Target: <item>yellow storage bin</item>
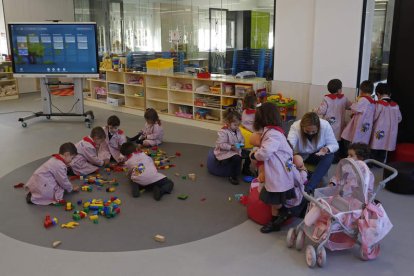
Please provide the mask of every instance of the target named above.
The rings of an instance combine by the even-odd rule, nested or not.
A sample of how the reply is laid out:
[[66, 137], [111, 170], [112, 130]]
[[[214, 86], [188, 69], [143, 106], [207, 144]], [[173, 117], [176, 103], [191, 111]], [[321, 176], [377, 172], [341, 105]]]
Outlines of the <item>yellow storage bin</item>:
[[248, 130], [241, 126], [239, 128], [243, 137], [244, 137], [245, 142], [244, 143], [245, 146], [244, 147], [245, 149], [249, 149], [253, 148], [253, 145], [250, 144], [250, 137], [252, 134], [252, 132]]
[[150, 60], [146, 62], [147, 70], [148, 73], [153, 74], [173, 74], [173, 59], [169, 59], [160, 58], [156, 59]]

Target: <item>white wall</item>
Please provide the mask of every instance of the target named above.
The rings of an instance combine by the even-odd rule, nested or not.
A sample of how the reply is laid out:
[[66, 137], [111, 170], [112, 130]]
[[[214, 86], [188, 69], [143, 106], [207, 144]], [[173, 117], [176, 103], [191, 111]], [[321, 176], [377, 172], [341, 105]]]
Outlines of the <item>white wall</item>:
[[[74, 9], [72, 0], [3, 0], [3, 5], [6, 25], [11, 22], [41, 22], [47, 20], [60, 20], [68, 22], [74, 22]], [[18, 79], [19, 91], [20, 93], [24, 93], [36, 91], [37, 87], [35, 79], [30, 79]]]
[[276, 33], [274, 81], [272, 85], [273, 92], [281, 92], [285, 95], [293, 97], [298, 100], [298, 117], [302, 116], [306, 112], [311, 110], [317, 106], [327, 92], [326, 85], [331, 78], [338, 78], [342, 80], [344, 88], [344, 94], [353, 101], [355, 96], [357, 79], [363, 0], [277, 0], [276, 5]]
[[310, 83], [312, 76], [312, 70], [314, 34], [314, 10], [315, 0], [276, 0], [275, 48], [274, 79], [276, 80], [304, 83]]

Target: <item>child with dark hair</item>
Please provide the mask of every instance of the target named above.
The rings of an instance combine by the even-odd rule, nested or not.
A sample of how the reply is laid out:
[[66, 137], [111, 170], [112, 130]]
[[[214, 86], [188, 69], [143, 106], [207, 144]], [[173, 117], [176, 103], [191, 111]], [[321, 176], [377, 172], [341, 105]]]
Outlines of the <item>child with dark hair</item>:
[[248, 157], [248, 153], [242, 150], [244, 143], [244, 139], [240, 131], [239, 127], [241, 120], [241, 115], [233, 108], [227, 108], [223, 115], [223, 120], [225, 124], [218, 132], [218, 138], [216, 141], [216, 146], [214, 150], [214, 154], [217, 162], [220, 164], [230, 164], [231, 175], [229, 178], [230, 183], [237, 186], [239, 183], [238, 177], [240, 173], [241, 166], [243, 157], [245, 160], [243, 168], [243, 173], [247, 175], [251, 175], [250, 168], [250, 160]]
[[29, 191], [26, 197], [26, 201], [30, 204], [45, 205], [56, 203], [63, 199], [64, 192], [78, 191], [80, 187], [73, 187], [67, 176], [67, 167], [77, 153], [77, 150], [74, 144], [69, 142], [61, 145], [58, 154], [53, 154], [51, 158], [39, 167], [33, 174], [28, 181], [25, 186]]
[[[373, 174], [367, 165], [364, 161], [370, 157], [370, 150], [368, 145], [364, 143], [351, 143], [348, 148], [348, 158], [353, 159], [356, 163], [359, 169], [362, 173], [364, 183], [368, 184], [368, 194], [371, 195], [374, 190], [374, 184], [375, 178]], [[338, 168], [335, 174], [330, 181], [330, 186], [343, 185], [347, 186], [343, 189], [344, 193], [343, 196], [347, 196], [351, 194], [353, 188], [351, 185], [347, 185], [347, 183], [340, 183], [339, 181], [340, 177]], [[350, 180], [349, 183], [353, 183]]]
[[328, 82], [327, 88], [330, 94], [325, 95], [323, 100], [319, 107], [315, 112], [322, 118], [328, 121], [332, 128], [340, 148], [336, 155], [337, 160], [345, 156], [344, 147], [343, 143], [341, 141], [341, 134], [344, 129], [345, 125], [345, 111], [351, 107], [351, 103], [342, 93], [342, 82], [338, 79], [333, 79]]
[[117, 162], [122, 162], [123, 158], [120, 152], [120, 146], [126, 142], [126, 137], [123, 131], [119, 129], [120, 125], [120, 120], [117, 116], [113, 115], [107, 119], [107, 125], [103, 128], [105, 132], [106, 136], [105, 140], [102, 144], [99, 149], [98, 156], [102, 159], [109, 159], [113, 160]]
[[359, 142], [369, 144], [370, 139], [373, 126], [373, 119], [375, 111], [375, 102], [371, 96], [373, 92], [373, 83], [370, 81], [363, 81], [360, 85], [360, 95], [357, 101], [351, 105], [352, 117], [351, 121], [347, 125], [343, 131], [341, 137], [349, 142], [355, 143]]
[[260, 193], [260, 199], [265, 203], [271, 205], [272, 209], [272, 220], [259, 230], [263, 233], [268, 233], [274, 231], [279, 231], [281, 222], [285, 221], [287, 214], [285, 208], [281, 209], [286, 201], [295, 197], [293, 166], [293, 151], [286, 138], [283, 130], [281, 127], [281, 121], [279, 112], [276, 106], [270, 103], [264, 103], [257, 109], [254, 124], [254, 129], [263, 133], [260, 148], [251, 153], [251, 159], [264, 162], [265, 172], [265, 178], [264, 187]]
[[142, 145], [146, 147], [155, 146], [161, 144], [163, 139], [163, 129], [161, 125], [161, 121], [156, 110], [152, 108], [147, 108], [144, 114], [144, 117], [146, 121], [145, 126], [143, 130], [139, 131], [137, 135], [128, 139], [128, 141], [133, 142], [135, 141], [138, 144]]
[[370, 146], [372, 150], [372, 154], [373, 158], [381, 162], [386, 162], [386, 155], [387, 151], [394, 151], [396, 147], [396, 143], [398, 131], [398, 124], [402, 121], [402, 116], [398, 104], [390, 98], [391, 94], [389, 90], [388, 85], [384, 83], [379, 83], [376, 88], [376, 94], [379, 99], [376, 104], [376, 110], [374, 116], [374, 124], [370, 142]]
[[243, 100], [243, 110], [241, 120], [241, 124], [243, 127], [251, 132], [253, 132], [253, 125], [256, 109], [257, 102], [257, 98], [254, 92], [251, 92], [246, 94]]
[[96, 127], [92, 129], [90, 136], [86, 136], [80, 141], [76, 145], [77, 150], [78, 154], [73, 159], [70, 166], [74, 174], [79, 175], [85, 175], [90, 174], [96, 171], [101, 167], [109, 164], [109, 158], [102, 159], [98, 157], [98, 152], [99, 148], [106, 138], [105, 130], [101, 127]]
[[138, 151], [135, 144], [131, 142], [127, 142], [122, 145], [120, 151], [126, 158], [125, 164], [128, 169], [128, 174], [131, 180], [132, 188], [132, 193], [133, 197], [140, 197], [140, 187], [147, 189], [152, 188], [153, 192], [153, 196], [155, 200], [159, 201], [164, 194], [170, 194], [173, 188], [174, 184], [171, 180], [164, 175], [158, 172], [151, 157], [147, 156], [144, 152]]

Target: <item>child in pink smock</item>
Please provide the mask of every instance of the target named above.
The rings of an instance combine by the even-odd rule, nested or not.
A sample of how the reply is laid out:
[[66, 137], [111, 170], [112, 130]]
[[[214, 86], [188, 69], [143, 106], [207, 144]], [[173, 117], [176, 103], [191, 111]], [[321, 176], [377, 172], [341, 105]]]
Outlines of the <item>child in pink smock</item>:
[[257, 103], [257, 98], [254, 92], [251, 92], [246, 94], [243, 100], [243, 109], [241, 123], [242, 127], [243, 127], [251, 132], [254, 132], [253, 126], [255, 114], [256, 110], [255, 110]]
[[[357, 165], [361, 172], [364, 177], [363, 181], [368, 185], [368, 195], [370, 196], [374, 191], [374, 186], [375, 178], [373, 174], [367, 165], [364, 161], [370, 157], [370, 150], [368, 145], [363, 143], [351, 143], [348, 148], [348, 158], [355, 160]], [[343, 195], [344, 197], [349, 196], [352, 194], [353, 185], [356, 184], [356, 180], [351, 182], [351, 180], [347, 182], [346, 187], [343, 188], [344, 193]], [[339, 175], [339, 171], [337, 171], [330, 181], [330, 186], [340, 185], [339, 180], [342, 177]]]
[[145, 126], [143, 130], [139, 131], [137, 135], [128, 139], [128, 141], [133, 142], [135, 141], [138, 144], [142, 145], [146, 147], [156, 146], [162, 143], [163, 139], [163, 129], [161, 125], [161, 122], [158, 115], [156, 110], [152, 108], [148, 108], [144, 113], [144, 117], [146, 121]]
[[109, 164], [109, 158], [102, 159], [98, 157], [98, 151], [101, 144], [105, 142], [106, 136], [105, 132], [102, 127], [96, 127], [92, 129], [90, 136], [87, 136], [77, 143], [76, 146], [78, 154], [75, 156], [70, 164], [71, 169], [75, 175], [87, 175], [92, 173], [96, 171], [101, 167]]
[[251, 154], [251, 159], [264, 162], [265, 181], [264, 186], [260, 193], [260, 198], [263, 202], [272, 206], [272, 220], [259, 230], [263, 233], [267, 233], [280, 230], [280, 223], [285, 220], [286, 214], [278, 212], [286, 201], [295, 197], [293, 165], [293, 151], [288, 142], [281, 127], [281, 121], [279, 112], [276, 106], [270, 103], [264, 103], [257, 109], [253, 128], [257, 131], [263, 130], [262, 138], [260, 148]]
[[384, 83], [379, 83], [376, 88], [376, 94], [379, 100], [377, 101], [375, 114], [374, 117], [374, 127], [371, 136], [370, 145], [373, 158], [381, 162], [385, 162], [387, 151], [394, 151], [396, 147], [396, 143], [398, 131], [398, 125], [402, 119], [401, 113], [398, 104], [391, 100], [388, 85]]
[[103, 128], [105, 132], [106, 136], [105, 140], [99, 148], [98, 157], [101, 159], [108, 159], [113, 160], [119, 163], [123, 161], [123, 157], [120, 152], [120, 146], [126, 142], [126, 137], [123, 131], [119, 129], [120, 123], [120, 119], [114, 115], [109, 117], [107, 121], [107, 125]]
[[360, 86], [360, 96], [357, 101], [351, 105], [351, 110], [353, 114], [351, 120], [347, 125], [342, 133], [341, 137], [349, 142], [356, 143], [358, 142], [362, 143], [369, 144], [370, 139], [373, 125], [373, 119], [375, 111], [375, 102], [371, 96], [374, 87], [372, 81], [363, 81]]
[[78, 191], [80, 187], [73, 187], [67, 176], [67, 167], [77, 153], [77, 149], [73, 143], [65, 143], [60, 146], [59, 154], [55, 154], [35, 171], [28, 181], [25, 186], [29, 191], [26, 197], [26, 200], [29, 204], [46, 205], [57, 203], [63, 199], [64, 192]]
[[345, 156], [344, 150], [344, 146], [341, 140], [341, 134], [344, 129], [345, 125], [345, 111], [351, 107], [351, 103], [342, 93], [342, 82], [338, 79], [333, 79], [328, 82], [327, 88], [330, 94], [324, 96], [323, 100], [316, 112], [320, 117], [328, 121], [332, 128], [339, 145], [339, 151], [335, 154], [337, 160]]
[[242, 159], [246, 159], [243, 166], [243, 174], [250, 175], [250, 160], [246, 151], [241, 149], [244, 145], [244, 139], [239, 128], [241, 116], [234, 108], [228, 108], [223, 114], [223, 120], [225, 124], [218, 132], [218, 137], [216, 141], [216, 145], [214, 151], [217, 166], [226, 165], [229, 167], [229, 173], [230, 175], [229, 180], [231, 184], [236, 185], [240, 184], [238, 179], [241, 169]]
[[128, 169], [128, 173], [131, 178], [132, 189], [132, 193], [133, 197], [140, 197], [140, 187], [147, 189], [152, 188], [153, 192], [153, 196], [155, 200], [159, 201], [164, 194], [170, 194], [173, 188], [174, 184], [171, 180], [164, 175], [158, 172], [151, 157], [140, 151], [137, 151], [135, 144], [131, 142], [127, 142], [121, 146], [121, 152], [127, 159], [125, 164]]

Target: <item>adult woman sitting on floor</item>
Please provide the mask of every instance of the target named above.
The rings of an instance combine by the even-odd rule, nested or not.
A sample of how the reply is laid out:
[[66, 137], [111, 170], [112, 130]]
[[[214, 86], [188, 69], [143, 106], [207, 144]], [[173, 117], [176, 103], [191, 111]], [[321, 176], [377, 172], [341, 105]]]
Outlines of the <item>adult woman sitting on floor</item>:
[[319, 118], [319, 116], [314, 112], [307, 112], [302, 118], [302, 119], [292, 124], [288, 136], [288, 140], [293, 148], [295, 154], [300, 154], [306, 164], [316, 165], [316, 167], [310, 178], [305, 190], [308, 192], [312, 192], [317, 186], [328, 171], [334, 159], [334, 154], [339, 148], [338, 144], [331, 126], [328, 121]]

